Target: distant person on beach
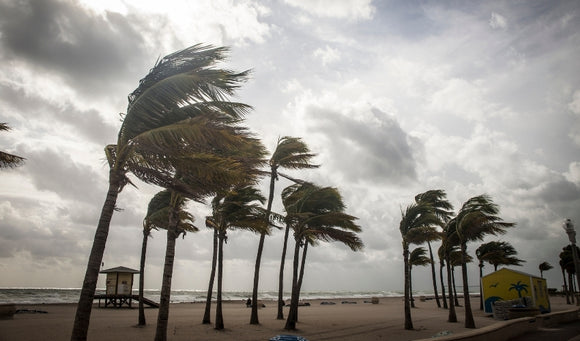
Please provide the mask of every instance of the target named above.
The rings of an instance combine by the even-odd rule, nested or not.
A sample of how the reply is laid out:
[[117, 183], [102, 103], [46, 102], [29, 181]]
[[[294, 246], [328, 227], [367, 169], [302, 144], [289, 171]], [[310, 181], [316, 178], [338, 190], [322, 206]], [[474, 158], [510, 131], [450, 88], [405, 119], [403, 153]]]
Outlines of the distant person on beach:
[[251, 307], [252, 303], [252, 302], [251, 298], [248, 298], [246, 302], [246, 306], [249, 307]]

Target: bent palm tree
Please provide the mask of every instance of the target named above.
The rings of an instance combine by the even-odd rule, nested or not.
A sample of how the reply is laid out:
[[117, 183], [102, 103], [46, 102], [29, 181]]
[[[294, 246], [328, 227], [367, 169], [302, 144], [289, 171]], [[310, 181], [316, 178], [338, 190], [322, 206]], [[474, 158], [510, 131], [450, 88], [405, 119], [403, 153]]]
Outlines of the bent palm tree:
[[[12, 168], [17, 167], [23, 164], [25, 160], [25, 158], [15, 155], [0, 151], [0, 168]], [[0, 131], [8, 131], [11, 129], [8, 125], [7, 123], [0, 123]]]
[[[319, 241], [340, 241], [354, 251], [362, 249], [363, 244], [357, 234], [361, 229], [354, 222], [357, 218], [344, 213], [345, 206], [341, 196], [337, 189], [329, 187], [322, 188], [309, 183], [291, 185], [282, 191], [283, 204], [287, 213], [286, 222], [290, 225], [294, 232], [295, 246], [294, 251], [291, 301], [285, 328], [291, 330], [295, 329], [298, 318], [298, 306], [301, 287], [304, 274], [307, 251], [309, 245], [317, 245]], [[302, 260], [300, 263], [300, 249], [303, 245]]]
[[[169, 154], [182, 155], [192, 146], [211, 145], [215, 148], [230, 144], [232, 140], [225, 139], [223, 134], [227, 129], [206, 129], [210, 126], [220, 126], [214, 120], [198, 118], [203, 114], [220, 113], [225, 116], [239, 119], [250, 107], [244, 104], [227, 102], [226, 97], [234, 92], [247, 77], [247, 72], [236, 73], [228, 70], [214, 69], [213, 66], [224, 59], [227, 49], [208, 46], [196, 45], [167, 56], [157, 62], [147, 76], [140, 81], [140, 85], [129, 97], [129, 104], [115, 145], [110, 145], [105, 148], [109, 167], [109, 187], [96, 230], [92, 247], [75, 316], [71, 340], [86, 340], [98, 274], [105, 247], [112, 215], [115, 209], [117, 196], [130, 181], [126, 174], [131, 172], [146, 183], [158, 184], [164, 187], [180, 186], [174, 182], [173, 172], [169, 171], [171, 159], [165, 157]], [[199, 197], [214, 189], [209, 186], [208, 190], [200, 192]]]
[[[434, 211], [434, 214], [440, 219], [439, 227], [443, 228], [450, 219], [452, 214], [453, 207], [446, 198], [446, 193], [442, 190], [429, 190], [429, 191], [416, 195], [415, 199], [416, 203], [421, 201], [430, 204]], [[436, 303], [439, 308], [441, 307], [437, 287], [435, 267], [435, 261], [433, 255], [431, 244], [432, 241], [440, 240], [442, 237], [438, 230], [428, 236], [424, 236], [428, 245], [431, 267], [433, 288], [435, 296]], [[444, 301], [444, 305], [446, 308], [446, 304]]]
[[[274, 195], [275, 183], [278, 179], [278, 172], [279, 168], [292, 169], [302, 169], [315, 168], [319, 166], [309, 163], [316, 154], [312, 154], [306, 144], [300, 138], [285, 136], [278, 139], [277, 145], [269, 161], [270, 171], [270, 180], [269, 193], [266, 211], [266, 218], [269, 223], [270, 219], [271, 209]], [[258, 311], [258, 291], [260, 266], [266, 233], [261, 233], [259, 242], [255, 265], [250, 324], [259, 324]], [[284, 265], [289, 228], [287, 227], [285, 232], [279, 276], [278, 305], [278, 319], [283, 319], [283, 300], [282, 296], [283, 290], [283, 275]]]
[[409, 261], [409, 287], [411, 306], [415, 308], [414, 301], [412, 290], [412, 270], [413, 266], [425, 266], [431, 263], [431, 259], [426, 256], [426, 249], [422, 247], [418, 247], [410, 252]]
[[497, 267], [500, 265], [513, 265], [520, 266], [524, 261], [514, 256], [518, 253], [513, 246], [508, 242], [498, 241], [493, 241], [481, 244], [476, 250], [476, 255], [479, 261], [480, 289], [480, 310], [483, 310], [483, 298], [481, 282], [483, 275], [484, 262], [486, 261], [494, 266], [494, 271], [497, 271]]
[[227, 236], [227, 229], [244, 229], [259, 233], [265, 233], [268, 227], [267, 221], [264, 219], [265, 211], [258, 203], [264, 204], [265, 199], [256, 188], [249, 186], [242, 186], [217, 196], [212, 201], [212, 216], [208, 218], [218, 230], [218, 267], [217, 272], [218, 276], [215, 329], [219, 330], [224, 329], [224, 324], [222, 310], [222, 293], [223, 271], [223, 246]]
[[399, 228], [402, 238], [404, 265], [404, 305], [405, 329], [412, 330], [413, 326], [411, 314], [410, 295], [410, 285], [409, 246], [412, 244], [422, 244], [425, 240], [425, 236], [435, 232], [434, 226], [438, 224], [439, 220], [430, 204], [424, 201], [420, 201], [417, 203], [407, 206], [406, 210], [401, 212], [402, 216]]
[[543, 273], [544, 271], [548, 271], [552, 269], [553, 267], [550, 263], [546, 262], [541, 262], [543, 263], [539, 264], [539, 268], [541, 276], [542, 279], [543, 277]]
[[461, 266], [462, 270], [465, 312], [465, 328], [475, 328], [475, 323], [471, 308], [467, 272], [467, 244], [469, 241], [482, 240], [485, 236], [490, 234], [494, 235], [506, 233], [506, 228], [516, 225], [512, 223], [505, 222], [498, 216], [499, 208], [488, 195], [481, 195], [471, 198], [465, 202], [456, 217], [455, 230], [458, 239], [462, 257], [462, 262]]

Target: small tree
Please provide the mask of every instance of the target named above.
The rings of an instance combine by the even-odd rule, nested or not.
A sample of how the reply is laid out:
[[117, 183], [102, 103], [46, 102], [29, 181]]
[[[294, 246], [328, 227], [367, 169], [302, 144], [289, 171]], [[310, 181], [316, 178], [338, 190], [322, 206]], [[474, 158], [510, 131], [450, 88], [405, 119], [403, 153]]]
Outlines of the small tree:
[[428, 253], [424, 247], [418, 247], [410, 252], [409, 261], [409, 289], [410, 295], [411, 307], [415, 307], [413, 295], [412, 290], [412, 270], [413, 266], [425, 266], [431, 264], [431, 260], [426, 254]]
[[543, 262], [539, 264], [539, 268], [541, 276], [542, 279], [543, 277], [543, 272], [546, 271], [550, 270], [554, 267], [549, 263], [547, 262]]

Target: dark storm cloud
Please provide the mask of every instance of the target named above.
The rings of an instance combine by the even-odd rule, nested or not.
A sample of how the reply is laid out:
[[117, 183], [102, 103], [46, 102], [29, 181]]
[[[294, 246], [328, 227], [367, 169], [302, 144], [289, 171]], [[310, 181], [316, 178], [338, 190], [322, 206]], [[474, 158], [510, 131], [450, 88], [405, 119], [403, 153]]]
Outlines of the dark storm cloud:
[[134, 74], [136, 69], [141, 73], [143, 64], [136, 62], [142, 58], [144, 42], [142, 36], [128, 19], [117, 13], [107, 12], [103, 17], [86, 11], [73, 2], [53, 0], [36, 1], [32, 0], [0, 1], [0, 45], [6, 58], [22, 61], [38, 68], [40, 72], [61, 73], [72, 87], [87, 93], [102, 92], [116, 86], [115, 81]]
[[31, 151], [27, 155], [27, 159], [26, 166], [21, 168], [21, 171], [26, 172], [37, 189], [54, 193], [63, 199], [91, 203], [100, 202], [104, 196], [104, 190], [106, 190], [105, 169], [101, 174], [97, 173], [89, 166], [76, 163], [68, 154], [61, 154], [54, 150], [47, 148], [43, 150]]
[[[83, 110], [77, 107], [73, 103], [69, 102], [57, 104], [49, 102], [42, 98], [34, 94], [27, 94], [22, 88], [18, 89], [8, 86], [4, 84], [0, 84], [0, 97], [5, 110], [9, 108], [21, 117], [28, 120], [31, 116], [35, 118], [35, 124], [40, 124], [44, 122], [51, 127], [58, 126], [60, 130], [64, 126], [70, 128], [71, 132], [69, 136], [92, 142], [103, 146], [116, 140], [117, 127], [114, 127], [105, 121], [96, 109]], [[20, 125], [27, 125], [27, 122], [21, 122]]]
[[330, 148], [322, 152], [331, 164], [330, 168], [338, 172], [342, 172], [348, 179], [355, 181], [366, 181], [383, 183], [388, 182], [402, 183], [414, 180], [417, 176], [414, 145], [414, 141], [400, 126], [397, 121], [378, 109], [374, 108], [370, 112], [371, 119], [365, 120], [358, 120], [352, 117], [322, 109], [310, 109], [308, 115], [314, 122], [310, 132], [324, 135], [328, 139]]

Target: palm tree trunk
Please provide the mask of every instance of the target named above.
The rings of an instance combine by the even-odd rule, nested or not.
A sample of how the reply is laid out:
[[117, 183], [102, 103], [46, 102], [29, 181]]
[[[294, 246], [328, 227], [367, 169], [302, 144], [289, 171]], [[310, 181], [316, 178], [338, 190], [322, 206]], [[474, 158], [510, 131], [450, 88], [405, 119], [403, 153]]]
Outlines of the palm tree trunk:
[[172, 207], [170, 211], [167, 234], [167, 238], [165, 259], [161, 290], [160, 295], [160, 301], [158, 313], [157, 325], [155, 337], [154, 341], [163, 341], [167, 340], [167, 333], [169, 313], [171, 288], [172, 277], [175, 252], [176, 240], [178, 235], [177, 231], [178, 215], [176, 208]]
[[457, 291], [456, 286], [456, 280], [454, 274], [454, 266], [452, 266], [451, 270], [451, 274], [453, 282], [453, 293], [454, 298], [455, 306], [460, 306], [458, 299]]
[[[261, 260], [264, 246], [265, 238], [266, 233], [261, 233], [258, 248], [255, 265], [253, 288], [252, 297], [252, 304], [251, 313], [250, 324], [259, 324], [258, 311], [258, 298], [259, 276]], [[269, 196], [265, 216], [266, 222], [269, 227], [270, 221], [270, 216], [272, 204], [274, 193], [275, 181], [277, 176], [276, 174], [276, 170], [273, 166], [270, 176], [270, 189]]]
[[411, 308], [415, 308], [412, 286], [412, 263], [409, 267], [409, 293]]
[[216, 270], [217, 254], [218, 244], [218, 230], [214, 227], [213, 236], [212, 264], [209, 281], [208, 289], [207, 293], [205, 310], [203, 319], [202, 324], [211, 324], [211, 302], [214, 282]]
[[569, 293], [567, 288], [567, 284], [566, 280], [565, 271], [564, 267], [561, 267], [563, 278], [563, 290], [565, 294], [566, 298], [566, 304], [570, 304]]
[[88, 331], [91, 313], [95, 291], [109, 230], [111, 220], [115, 207], [117, 198], [121, 188], [120, 183], [122, 175], [117, 175], [114, 169], [110, 169], [109, 187], [95, 234], [92, 248], [90, 254], [75, 316], [71, 338], [74, 341], [86, 340]]
[[225, 231], [219, 231], [218, 258], [217, 290], [216, 311], [216, 315], [215, 330], [224, 330], [224, 324], [222, 306], [222, 294], [223, 272], [223, 247], [225, 236]]
[[476, 328], [474, 319], [471, 307], [469, 290], [467, 269], [466, 256], [466, 244], [462, 242], [461, 247], [461, 257], [462, 261], [461, 264], [463, 284], [464, 303], [465, 317], [465, 328], [469, 328], [473, 329]]
[[279, 277], [278, 300], [277, 319], [284, 319], [283, 308], [284, 304], [283, 295], [283, 282], [285, 262], [286, 255], [287, 249], [287, 243], [289, 235], [290, 226], [287, 224], [285, 231], [283, 246], [281, 260], [280, 264]]
[[445, 289], [443, 274], [444, 262], [442, 261], [440, 261], [440, 279], [442, 291], [442, 295], [443, 307], [444, 309], [448, 309], [447, 300], [446, 296]]
[[439, 298], [437, 285], [436, 276], [436, 272], [434, 263], [434, 259], [431, 245], [429, 241], [427, 243], [428, 245], [431, 263], [432, 280], [435, 298], [438, 308], [441, 308], [441, 304]]
[[[297, 294], [296, 292], [297, 297], [296, 301], [299, 302], [301, 289], [303, 281], [305, 269], [305, 262], [309, 243], [307, 241], [303, 249], [301, 264], [298, 283], [297, 288]], [[298, 316], [298, 309], [296, 309], [295, 314], [295, 321], [297, 322], [299, 321]]]
[[404, 270], [404, 313], [405, 321], [404, 325], [406, 330], [414, 330], [411, 316], [410, 297], [410, 284], [409, 261], [409, 256], [408, 243], [405, 241], [403, 241]]
[[148, 238], [150, 231], [149, 229], [144, 229], [143, 232], [142, 251], [141, 249], [140, 266], [139, 289], [139, 308], [138, 325], [142, 326], [146, 325], [146, 320], [144, 310], [144, 304], [143, 300], [144, 294], [144, 273]]
[[448, 322], [457, 322], [457, 318], [455, 309], [455, 305], [453, 297], [453, 291], [452, 293], [453, 288], [452, 275], [452, 268], [449, 261], [449, 260], [448, 256], [445, 262], [446, 264], [447, 276], [449, 292], [449, 307]]
[[483, 269], [484, 265], [482, 261], [480, 261], [479, 268], [479, 277], [480, 279], [479, 284], [480, 302], [480, 310], [483, 310], [483, 296], [482, 283]]
[[293, 261], [293, 268], [292, 289], [290, 306], [287, 319], [286, 324], [284, 328], [287, 330], [296, 330], [296, 320], [298, 305], [298, 297], [297, 293], [298, 283], [298, 271], [299, 261], [300, 241], [296, 239]]
[[259, 324], [258, 311], [258, 294], [259, 276], [261, 259], [265, 240], [265, 233], [261, 233], [258, 248], [255, 265], [254, 278], [252, 297], [252, 304], [251, 313], [250, 324]]

